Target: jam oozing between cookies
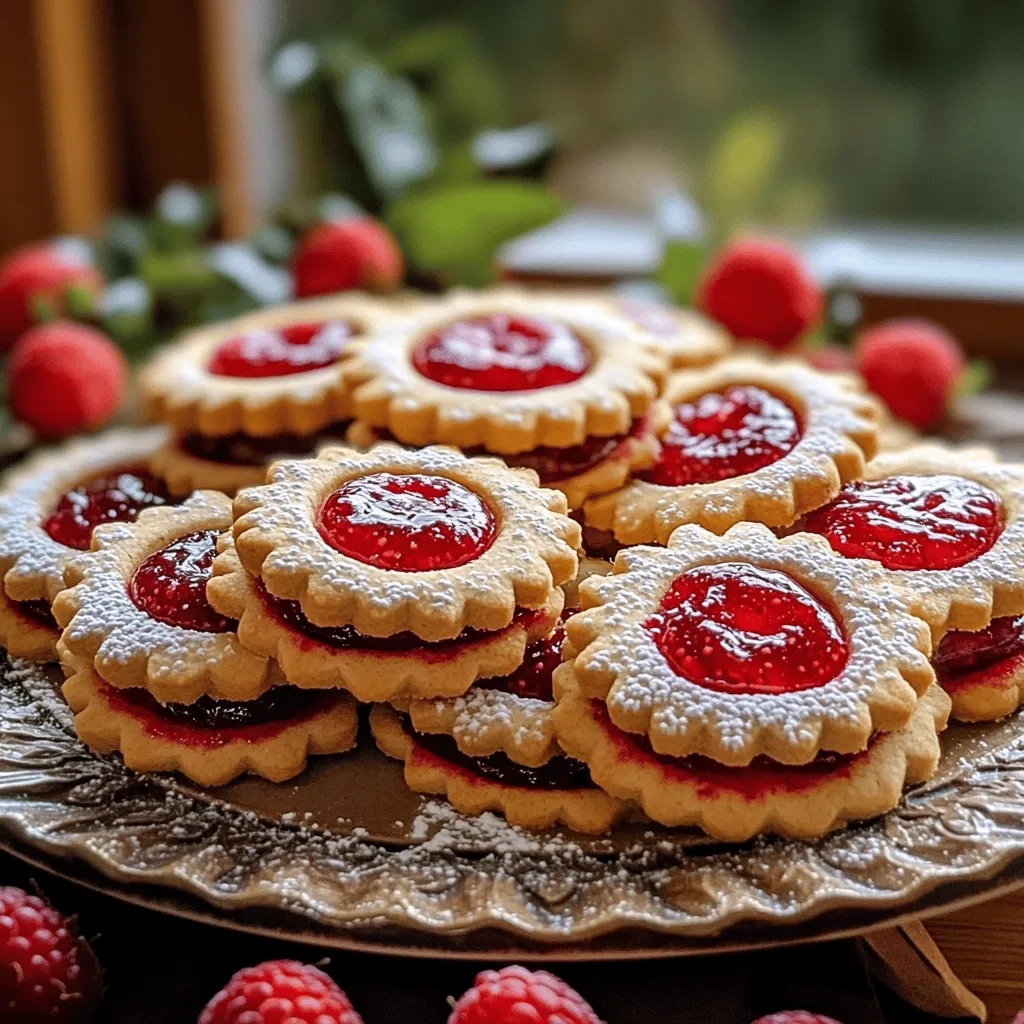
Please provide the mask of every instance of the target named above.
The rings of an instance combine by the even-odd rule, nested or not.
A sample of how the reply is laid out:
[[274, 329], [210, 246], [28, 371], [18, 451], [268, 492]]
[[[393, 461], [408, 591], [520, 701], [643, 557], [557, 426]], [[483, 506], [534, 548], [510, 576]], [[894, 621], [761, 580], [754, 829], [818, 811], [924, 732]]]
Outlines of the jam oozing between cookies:
[[546, 319], [495, 313], [456, 321], [422, 339], [412, 351], [412, 364], [422, 376], [448, 387], [490, 392], [515, 392], [563, 385], [578, 380], [590, 369], [592, 355], [586, 344], [567, 325]]
[[494, 514], [478, 495], [457, 481], [434, 475], [378, 473], [352, 479], [328, 496], [319, 512], [319, 533], [329, 545], [346, 556], [381, 569], [405, 572], [419, 572], [455, 568], [478, 558], [491, 546], [498, 531]]
[[[276, 597], [267, 592], [261, 581], [257, 578], [252, 581], [256, 591], [269, 614], [292, 632], [316, 644], [340, 650], [351, 649], [381, 653], [414, 653], [425, 660], [442, 660], [456, 656], [460, 648], [481, 640], [495, 637], [502, 631], [488, 632], [467, 627], [449, 641], [428, 642], [411, 632], [405, 631], [385, 637], [372, 637], [359, 633], [350, 625], [331, 627], [318, 626], [310, 622], [303, 613], [299, 602]], [[543, 609], [527, 609], [517, 608], [509, 628], [518, 627], [527, 630], [531, 629], [545, 613]]]
[[695, 786], [700, 797], [708, 800], [725, 794], [738, 796], [750, 801], [781, 793], [801, 793], [810, 792], [824, 783], [848, 777], [853, 768], [868, 755], [883, 734], [873, 735], [866, 750], [854, 754], [841, 754], [823, 751], [805, 765], [785, 765], [760, 755], [744, 767], [728, 766], [702, 755], [675, 757], [659, 754], [652, 749], [646, 736], [624, 733], [612, 723], [603, 702], [591, 701], [591, 712], [617, 750], [618, 760], [625, 761], [655, 762], [673, 782]]
[[835, 500], [807, 516], [803, 529], [824, 536], [835, 550], [844, 556], [874, 559], [890, 570], [942, 570], [964, 565], [990, 550], [1004, 527], [1000, 497], [989, 488], [972, 480], [944, 473], [929, 476], [899, 475], [876, 481], [859, 481], [846, 485]]
[[193, 704], [160, 704], [144, 689], [117, 689], [95, 676], [101, 697], [113, 712], [130, 716], [141, 722], [147, 734], [178, 744], [208, 749], [239, 741], [250, 743], [271, 738], [290, 726], [328, 709], [339, 699], [337, 694], [305, 691], [291, 686], [274, 687], [255, 700], [243, 702], [219, 701], [203, 695]]
[[1010, 661], [1016, 662], [1024, 653], [1024, 616], [1007, 616], [994, 619], [987, 628], [977, 631], [949, 631], [941, 640], [932, 657], [932, 663], [941, 684], [948, 689], [961, 682], [981, 682], [1005, 669]]
[[564, 755], [557, 755], [541, 766], [532, 768], [517, 764], [502, 752], [484, 757], [471, 757], [460, 751], [453, 737], [443, 734], [422, 734], [413, 732], [406, 716], [402, 716], [404, 727], [420, 750], [448, 764], [487, 781], [510, 787], [537, 790], [570, 790], [594, 788], [586, 764]]
[[13, 602], [18, 614], [29, 622], [52, 630], [59, 631], [59, 627], [52, 613], [49, 601], [42, 599]]
[[508, 676], [485, 679], [474, 684], [476, 688], [504, 691], [517, 697], [549, 702], [553, 700], [552, 675], [561, 662], [561, 652], [565, 634], [564, 628], [560, 623], [548, 636], [528, 646], [522, 663], [516, 671]]
[[178, 446], [187, 454], [195, 458], [229, 465], [262, 466], [274, 457], [310, 455], [321, 445], [329, 441], [342, 442], [349, 421], [335, 424], [315, 434], [305, 435], [282, 433], [257, 438], [242, 434], [235, 434], [210, 437], [200, 434], [186, 434], [179, 439]]
[[712, 483], [751, 473], [777, 461], [792, 451], [802, 436], [802, 426], [796, 413], [786, 402], [761, 388], [751, 385], [729, 387], [726, 391], [708, 393], [676, 408], [673, 421], [661, 439], [663, 452], [654, 467], [639, 475], [643, 480], [663, 486], [677, 486]]
[[737, 562], [701, 566], [682, 573], [667, 591], [657, 611], [643, 624], [675, 673], [702, 687], [729, 694], [781, 694], [820, 687], [836, 677], [845, 667], [850, 648], [835, 615], [797, 581], [777, 570]]
[[325, 322], [301, 323], [255, 331], [223, 341], [212, 351], [207, 368], [211, 375], [236, 378], [261, 378], [285, 376], [320, 369], [334, 364], [357, 332], [353, 325], [343, 320], [330, 320]]
[[42, 523], [42, 529], [55, 541], [67, 547], [79, 550], [89, 550], [93, 530], [97, 525], [110, 522], [133, 522], [143, 509], [164, 504], [171, 499], [163, 483], [140, 467], [127, 467], [101, 474], [71, 489], [61, 497]]
[[220, 633], [231, 631], [237, 626], [236, 622], [216, 612], [206, 599], [206, 585], [210, 577], [216, 552], [217, 531], [196, 531], [180, 538], [150, 556], [136, 569], [129, 582], [128, 593], [134, 604], [152, 618], [167, 624], [201, 632]]

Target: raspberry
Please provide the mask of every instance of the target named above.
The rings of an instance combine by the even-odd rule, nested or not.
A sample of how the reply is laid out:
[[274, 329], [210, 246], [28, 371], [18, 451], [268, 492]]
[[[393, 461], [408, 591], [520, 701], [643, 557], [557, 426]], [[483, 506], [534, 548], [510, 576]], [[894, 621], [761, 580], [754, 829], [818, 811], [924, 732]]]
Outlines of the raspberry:
[[473, 985], [454, 1005], [447, 1024], [602, 1024], [593, 1009], [577, 992], [560, 979], [545, 971], [532, 972], [517, 964], [498, 971], [488, 970], [478, 974]]
[[0, 888], [0, 1020], [29, 1024], [86, 1024], [93, 1016], [102, 995], [102, 976], [98, 962], [89, 944], [79, 936], [74, 920], [64, 917], [42, 898], [12, 887]]
[[882, 398], [894, 416], [923, 431], [935, 426], [945, 415], [957, 381], [964, 368], [965, 360], [958, 341], [939, 325], [923, 320], [894, 320], [882, 323], [863, 332], [858, 339], [855, 353], [856, 365], [870, 390]]
[[296, 296], [302, 298], [352, 289], [387, 290], [395, 288], [404, 275], [404, 261], [396, 240], [389, 230], [377, 221], [362, 216], [340, 221], [327, 221], [308, 232], [298, 245], [292, 260]]
[[8, 385], [11, 410], [15, 417], [29, 425], [42, 437], [55, 438], [102, 425], [114, 415], [124, 395], [128, 371], [123, 354], [113, 342], [97, 330], [69, 322], [55, 322], [34, 327], [22, 336], [12, 350], [8, 367]]
[[698, 304], [708, 315], [722, 324], [738, 339], [762, 341], [776, 350], [783, 350], [821, 319], [824, 304], [821, 291], [809, 275], [797, 254], [782, 244], [758, 239], [741, 239], [728, 244], [707, 269], [698, 285]]
[[198, 1024], [362, 1024], [362, 1020], [344, 993], [330, 977], [316, 967], [289, 960], [268, 961], [236, 972], [225, 987], [209, 1002], [200, 1015]]
[[764, 1016], [751, 1023], [753, 1024], [841, 1024], [833, 1018], [805, 1011], [781, 1011], [776, 1013]]
[[94, 294], [103, 286], [102, 278], [93, 267], [73, 260], [58, 248], [49, 244], [39, 244], [16, 250], [0, 266], [0, 349], [6, 349], [33, 324], [33, 301], [42, 300], [48, 303], [59, 313], [63, 311], [65, 294], [70, 287], [78, 287]]

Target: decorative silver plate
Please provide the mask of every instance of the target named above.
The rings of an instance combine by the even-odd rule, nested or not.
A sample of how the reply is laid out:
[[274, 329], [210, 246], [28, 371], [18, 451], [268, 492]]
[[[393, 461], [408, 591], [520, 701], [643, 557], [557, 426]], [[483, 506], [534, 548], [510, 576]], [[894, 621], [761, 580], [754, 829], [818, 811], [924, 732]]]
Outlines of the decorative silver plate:
[[687, 832], [628, 828], [602, 840], [562, 833], [532, 834], [510, 828], [496, 818], [467, 819], [438, 803], [411, 796], [401, 783], [400, 768], [367, 745], [343, 759], [323, 758], [295, 783], [278, 786], [249, 779], [213, 793], [184, 787], [171, 778], [130, 773], [118, 759], [93, 756], [74, 737], [69, 713], [55, 692], [56, 671], [12, 661], [0, 665], [0, 831], [9, 847], [41, 859], [75, 858], [114, 882], [117, 887], [159, 886], [230, 913], [233, 923], [323, 943], [414, 946], [416, 952], [456, 945], [465, 954], [604, 938], [593, 950], [699, 951], [726, 929], [713, 948], [768, 943], [867, 928], [888, 917], [969, 898], [1024, 875], [1024, 715], [991, 726], [950, 728], [937, 778], [908, 792], [899, 808], [879, 820], [809, 843], [764, 839], [739, 847], [712, 845]]

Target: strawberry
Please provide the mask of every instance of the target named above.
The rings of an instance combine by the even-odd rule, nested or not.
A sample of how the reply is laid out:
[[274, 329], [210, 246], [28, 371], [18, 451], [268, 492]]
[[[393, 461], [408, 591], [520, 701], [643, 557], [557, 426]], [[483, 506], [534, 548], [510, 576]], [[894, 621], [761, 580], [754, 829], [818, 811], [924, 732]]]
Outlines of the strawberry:
[[293, 255], [291, 267], [294, 278], [296, 296], [302, 298], [353, 289], [390, 290], [398, 286], [404, 276], [404, 261], [397, 242], [389, 230], [379, 222], [367, 217], [354, 217], [349, 219], [327, 221], [309, 231], [300, 242]]

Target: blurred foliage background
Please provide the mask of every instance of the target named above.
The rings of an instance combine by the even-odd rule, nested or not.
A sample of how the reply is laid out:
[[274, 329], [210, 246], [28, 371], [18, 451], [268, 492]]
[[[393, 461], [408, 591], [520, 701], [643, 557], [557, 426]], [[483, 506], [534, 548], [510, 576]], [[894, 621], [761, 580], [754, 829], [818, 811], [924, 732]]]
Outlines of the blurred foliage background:
[[[689, 188], [717, 224], [747, 219], [798, 227], [826, 218], [1015, 224], [1024, 223], [1024, 137], [1021, 104], [1024, 88], [1024, 5], [1013, 0], [502, 0], [376, 0], [371, 4], [337, 4], [327, 0], [292, 0], [286, 5], [288, 40], [314, 40], [325, 49], [356, 46], [415, 85], [440, 148], [433, 175], [453, 181], [468, 176], [465, 146], [476, 128], [543, 121], [553, 125], [561, 148], [551, 184], [570, 199], [636, 201], [643, 182], [668, 174]], [[332, 168], [306, 154], [306, 185], [351, 190]], [[756, 189], [740, 178], [756, 169]]]

